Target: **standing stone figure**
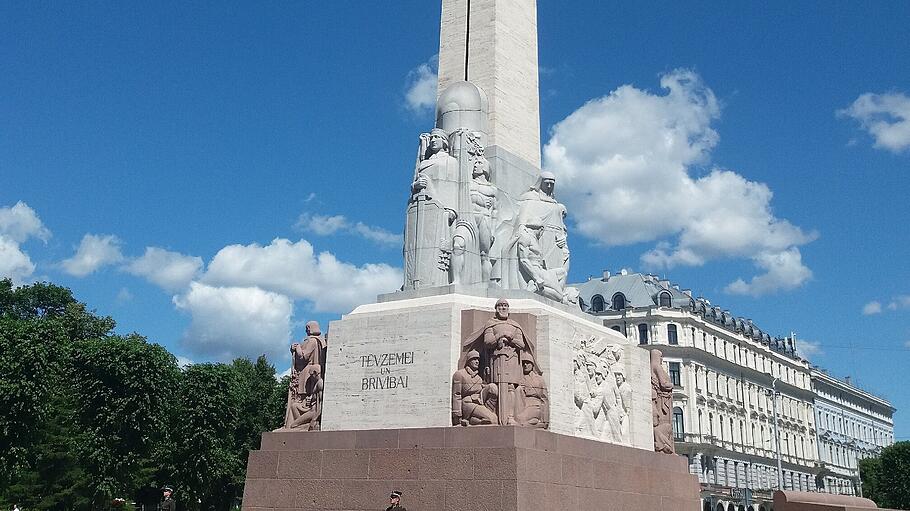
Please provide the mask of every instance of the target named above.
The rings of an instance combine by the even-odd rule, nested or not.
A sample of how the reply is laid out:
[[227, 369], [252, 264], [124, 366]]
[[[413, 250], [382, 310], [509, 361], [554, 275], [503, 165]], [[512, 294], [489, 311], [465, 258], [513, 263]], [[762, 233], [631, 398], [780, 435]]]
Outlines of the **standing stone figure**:
[[490, 165], [484, 154], [484, 149], [480, 134], [472, 131], [468, 137], [470, 146], [469, 150], [472, 160], [472, 180], [470, 184], [470, 196], [473, 207], [475, 225], [477, 229], [478, 247], [481, 259], [482, 277], [482, 282], [487, 282], [491, 279], [492, 265], [490, 251], [494, 240], [493, 231], [493, 222], [496, 215], [496, 200], [497, 188], [490, 180]]
[[621, 426], [621, 430], [622, 438], [626, 439], [628, 437], [630, 429], [630, 415], [632, 404], [632, 386], [626, 381], [624, 373], [618, 369], [614, 372], [620, 396], [622, 409]]
[[420, 147], [407, 212], [404, 252], [405, 266], [405, 276], [404, 289], [451, 284], [450, 261], [458, 201], [459, 177], [459, 161], [449, 154], [449, 142], [447, 132], [436, 127], [431, 132], [420, 135]]
[[485, 381], [490, 384], [493, 395], [485, 400], [489, 402], [496, 401], [496, 415], [500, 425], [518, 425], [516, 417], [521, 411], [519, 389], [524, 377], [521, 358], [521, 353], [527, 353], [533, 369], [538, 375], [542, 374], [536, 362], [534, 344], [529, 332], [513, 319], [509, 318], [509, 304], [507, 300], [501, 299], [495, 303], [495, 314], [481, 329], [468, 335], [462, 343], [463, 356], [461, 365], [466, 365], [467, 354], [473, 349], [481, 353], [481, 360], [486, 362], [486, 366], [480, 369]]
[[535, 427], [544, 429], [548, 427], [549, 417], [549, 399], [546, 384], [536, 366], [532, 355], [524, 350], [520, 355], [523, 373], [519, 387], [519, 411], [516, 416], [516, 421], [519, 425]]
[[292, 354], [292, 365], [284, 429], [319, 430], [322, 410], [323, 376], [324, 362], [321, 357], [326, 347], [324, 342], [319, 324], [315, 321], [309, 321], [306, 325], [306, 337], [302, 342], [292, 344], [290, 349]]
[[498, 423], [498, 419], [493, 409], [487, 407], [486, 405], [495, 394], [495, 384], [487, 384], [479, 374], [480, 362], [480, 353], [475, 350], [470, 350], [467, 354], [464, 366], [453, 374], [452, 381], [452, 409], [453, 425], [473, 425]]
[[650, 350], [652, 398], [652, 410], [654, 434], [654, 451], [669, 454], [675, 454], [675, 449], [672, 436], [672, 427], [671, 418], [673, 385], [667, 372], [662, 366], [662, 353], [657, 350]]

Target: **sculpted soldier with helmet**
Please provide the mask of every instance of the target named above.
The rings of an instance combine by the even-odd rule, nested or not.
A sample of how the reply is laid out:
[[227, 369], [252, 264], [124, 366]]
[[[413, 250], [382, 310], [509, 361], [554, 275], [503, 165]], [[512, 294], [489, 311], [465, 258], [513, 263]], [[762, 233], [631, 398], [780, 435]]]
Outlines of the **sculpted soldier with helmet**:
[[[459, 418], [456, 424], [467, 425], [485, 424], [546, 426], [548, 422], [548, 401], [545, 382], [541, 376], [542, 372], [536, 362], [533, 334], [509, 316], [509, 304], [507, 300], [501, 299], [496, 302], [494, 316], [487, 321], [481, 329], [466, 336], [462, 344], [463, 353], [459, 364], [461, 368], [453, 376], [453, 417]], [[496, 412], [492, 417], [486, 412]], [[487, 365], [481, 368], [481, 361]], [[495, 401], [495, 407], [490, 405]]]

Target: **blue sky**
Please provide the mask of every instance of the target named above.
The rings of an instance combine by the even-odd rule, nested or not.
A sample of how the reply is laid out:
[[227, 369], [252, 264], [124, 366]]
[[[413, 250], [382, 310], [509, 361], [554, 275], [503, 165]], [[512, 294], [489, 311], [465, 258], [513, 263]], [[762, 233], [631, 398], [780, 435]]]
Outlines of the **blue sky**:
[[[437, 1], [274, 3], [266, 5], [96, 2], [74, 5], [5, 2], [0, 7], [0, 272], [24, 283], [44, 278], [69, 287], [99, 313], [115, 316], [120, 332], [138, 331], [182, 356], [197, 361], [260, 353], [281, 354], [308, 318], [326, 322], [398, 284], [401, 261], [399, 239], [418, 134], [432, 126], [425, 91], [431, 90], [440, 16]], [[910, 98], [910, 5], [898, 2], [633, 4], [539, 1], [541, 112], [546, 166], [558, 175], [557, 193], [570, 209], [573, 281], [621, 268], [658, 273], [779, 335], [795, 331], [814, 362], [892, 400], [897, 407], [896, 436], [910, 438], [909, 399], [892, 382], [910, 366], [910, 237]]]

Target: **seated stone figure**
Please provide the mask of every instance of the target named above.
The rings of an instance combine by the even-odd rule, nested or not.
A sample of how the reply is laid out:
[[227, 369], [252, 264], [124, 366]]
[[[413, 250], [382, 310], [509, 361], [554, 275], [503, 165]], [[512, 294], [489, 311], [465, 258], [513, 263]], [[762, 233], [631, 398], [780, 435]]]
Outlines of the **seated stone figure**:
[[520, 271], [526, 282], [529, 290], [556, 301], [563, 302], [565, 298], [564, 291], [567, 274], [564, 267], [549, 268], [543, 255], [540, 240], [544, 226], [532, 224], [521, 225], [517, 242], [517, 252]]
[[523, 375], [519, 384], [519, 410], [515, 417], [518, 425], [542, 428], [547, 428], [549, 420], [549, 400], [546, 383], [536, 367], [533, 357], [530, 353], [522, 352], [520, 357], [522, 363]]
[[[453, 425], [466, 425], [494, 424], [499, 422], [495, 412], [497, 390], [494, 384], [486, 384], [479, 373], [480, 355], [478, 351], [472, 350], [467, 353], [464, 367], [455, 372], [452, 378], [452, 411]], [[487, 407], [488, 403], [492, 403], [494, 407]]]

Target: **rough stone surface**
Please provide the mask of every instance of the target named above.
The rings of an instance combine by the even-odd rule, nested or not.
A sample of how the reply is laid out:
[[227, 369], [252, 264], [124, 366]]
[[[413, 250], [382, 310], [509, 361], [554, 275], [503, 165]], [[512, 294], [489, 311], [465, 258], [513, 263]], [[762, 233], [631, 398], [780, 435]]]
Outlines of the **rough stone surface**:
[[[451, 426], [451, 375], [456, 371], [463, 336], [479, 327], [493, 312], [494, 298], [448, 294], [364, 305], [332, 324], [327, 359], [331, 368], [326, 375], [322, 429], [326, 431], [358, 429], [429, 428]], [[512, 314], [526, 314], [536, 317], [537, 359], [549, 389], [550, 405], [550, 431], [576, 436], [574, 361], [581, 339], [596, 338], [622, 347], [620, 365], [633, 390], [629, 433], [622, 444], [649, 450], [653, 449], [648, 352], [631, 343], [628, 339], [577, 312], [554, 306], [538, 299], [509, 299]], [[463, 325], [462, 311], [475, 311], [480, 325]], [[374, 444], [357, 447], [384, 447], [382, 433], [376, 433]], [[333, 437], [332, 442], [351, 441]]]
[[438, 89], [440, 93], [452, 83], [466, 79], [465, 64], [467, 60], [467, 79], [477, 85], [486, 93], [489, 103], [488, 144], [501, 146], [536, 167], [540, 167], [539, 80], [536, 0], [471, 0], [470, 27], [467, 8], [468, 0], [443, 0], [440, 35]]
[[[373, 510], [385, 507], [390, 489], [403, 491], [402, 504], [412, 511], [431, 510], [459, 511], [474, 510], [521, 511], [556, 508], [587, 510], [691, 510], [699, 508], [699, 486], [696, 478], [688, 473], [684, 458], [526, 428], [493, 426], [473, 428], [392, 429], [383, 431], [382, 447], [357, 448], [353, 445], [376, 445], [376, 431], [347, 431], [351, 448], [326, 448], [322, 445], [339, 445], [336, 432], [281, 431], [263, 434], [263, 450], [250, 452], [243, 510]], [[293, 437], [306, 435], [315, 442], [294, 442]], [[301, 470], [282, 470], [295, 465]], [[297, 459], [310, 461], [293, 464]]]

